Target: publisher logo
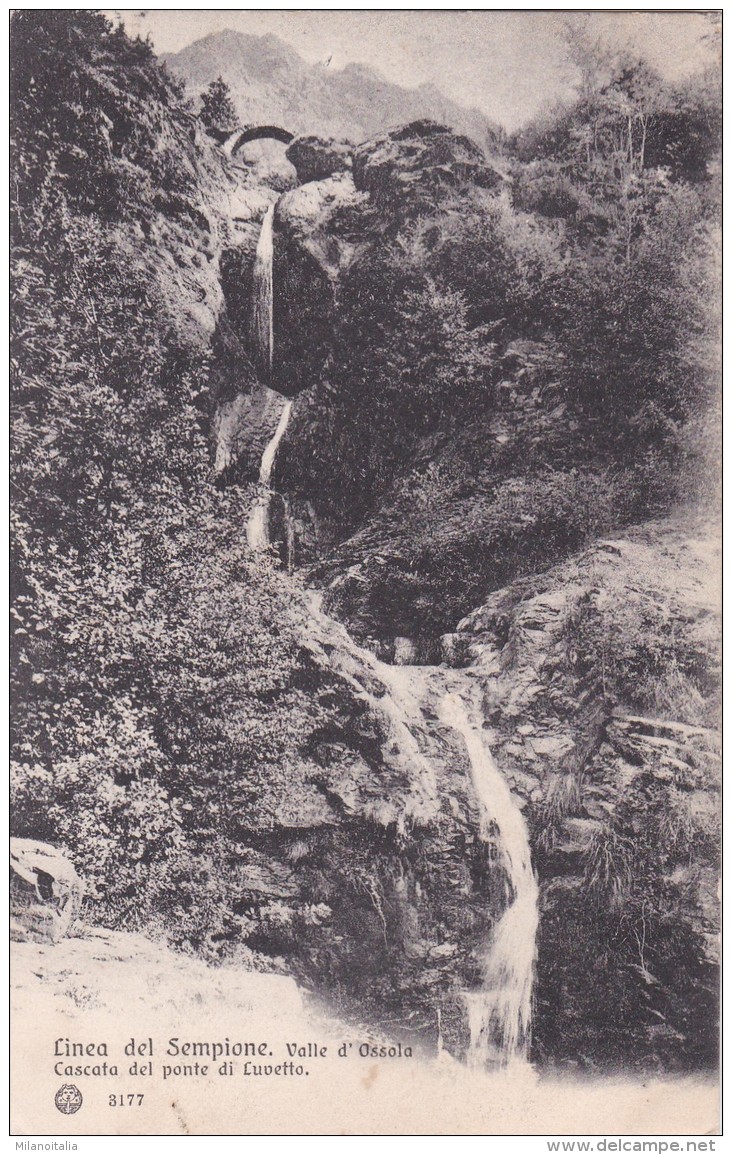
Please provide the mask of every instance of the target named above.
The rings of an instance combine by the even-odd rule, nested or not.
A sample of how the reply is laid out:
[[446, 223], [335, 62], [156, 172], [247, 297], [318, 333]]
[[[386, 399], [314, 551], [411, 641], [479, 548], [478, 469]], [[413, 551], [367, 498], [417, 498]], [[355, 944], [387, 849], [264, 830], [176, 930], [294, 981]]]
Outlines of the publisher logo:
[[74, 1084], [65, 1084], [60, 1087], [55, 1096], [55, 1105], [60, 1112], [66, 1115], [70, 1115], [76, 1113], [82, 1105], [83, 1099], [80, 1090]]

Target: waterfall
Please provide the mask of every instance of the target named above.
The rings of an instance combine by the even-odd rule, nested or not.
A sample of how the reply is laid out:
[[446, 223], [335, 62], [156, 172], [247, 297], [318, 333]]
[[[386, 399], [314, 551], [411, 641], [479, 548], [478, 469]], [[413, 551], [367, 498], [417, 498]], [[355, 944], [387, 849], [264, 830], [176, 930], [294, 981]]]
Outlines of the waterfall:
[[273, 465], [279, 444], [286, 430], [289, 420], [292, 407], [292, 401], [288, 400], [283, 407], [276, 431], [264, 450], [260, 470], [260, 484], [269, 487]]
[[263, 490], [251, 511], [247, 527], [247, 538], [250, 548], [259, 552], [266, 549], [270, 546], [269, 517], [272, 495], [270, 481], [276, 455], [280, 442], [287, 428], [292, 408], [292, 400], [287, 400], [283, 407], [275, 433], [266, 446], [261, 461], [259, 480]]
[[[261, 371], [270, 379], [273, 361], [273, 237], [274, 205], [270, 205], [264, 216], [257, 245], [253, 272], [252, 293], [251, 338], [256, 360]], [[272, 495], [270, 484], [273, 467], [279, 445], [288, 425], [293, 401], [287, 400], [283, 406], [275, 433], [265, 447], [261, 462], [259, 480], [263, 490], [251, 511], [247, 527], [247, 540], [252, 550], [261, 551], [270, 546], [269, 520]]]
[[[532, 866], [528, 831], [520, 809], [495, 762], [483, 732], [481, 710], [470, 702], [474, 691], [466, 672], [431, 666], [385, 664], [355, 644], [342, 626], [337, 627], [347, 646], [388, 690], [377, 704], [399, 731], [403, 746], [420, 772], [425, 804], [440, 797], [433, 767], [422, 753], [409, 725], [412, 720], [423, 719], [437, 698], [439, 720], [462, 737], [469, 755], [472, 782], [479, 809], [479, 837], [498, 846], [507, 881], [507, 906], [481, 949], [481, 987], [462, 993], [469, 1029], [469, 1063], [477, 1068], [513, 1065], [527, 1059], [531, 1028], [532, 1002], [538, 923], [538, 887]], [[323, 618], [320, 599], [311, 598], [311, 611]]]
[[265, 213], [257, 245], [253, 270], [251, 332], [251, 341], [259, 370], [264, 373], [269, 382], [272, 367], [273, 351], [273, 239], [274, 205], [271, 205]]
[[533, 982], [538, 922], [538, 887], [532, 868], [527, 828], [522, 815], [483, 738], [481, 725], [470, 716], [463, 700], [449, 692], [441, 703], [440, 718], [462, 735], [470, 758], [474, 788], [481, 805], [481, 837], [491, 838], [491, 826], [497, 827], [502, 858], [510, 889], [510, 904], [493, 929], [482, 959], [482, 987], [464, 994], [470, 1032], [470, 1061], [479, 1065], [498, 1062], [506, 1064], [526, 1056], [530, 1036]]
[[[472, 782], [479, 808], [479, 838], [497, 845], [507, 881], [507, 906], [482, 948], [480, 988], [463, 992], [469, 1031], [468, 1061], [475, 1067], [506, 1066], [526, 1060], [530, 1040], [538, 915], [538, 887], [532, 866], [527, 826], [507, 783], [496, 764], [483, 733], [482, 714], [477, 706], [469, 705], [473, 690], [464, 671], [417, 665], [385, 665], [367, 651], [359, 651], [389, 690], [389, 712], [396, 708], [403, 722], [423, 715], [423, 708], [439, 698], [438, 719], [462, 737], [469, 755]], [[437, 792], [433, 771], [422, 773], [428, 792]], [[425, 761], [415, 743], [416, 756]]]
[[[310, 607], [314, 624], [319, 621], [342, 637], [344, 655], [351, 655], [368, 676], [363, 680], [354, 676], [347, 664], [340, 671], [358, 694], [385, 718], [394, 740], [416, 769], [420, 788], [415, 793], [415, 816], [429, 822], [439, 809], [439, 792], [434, 767], [422, 752], [410, 722], [422, 718], [430, 695], [439, 694], [439, 720], [462, 736], [469, 755], [473, 785], [480, 809], [480, 839], [498, 844], [507, 882], [507, 905], [481, 952], [482, 986], [463, 994], [470, 1035], [469, 1060], [473, 1066], [506, 1065], [526, 1058], [530, 1036], [533, 982], [538, 922], [538, 889], [532, 867], [527, 829], [521, 813], [483, 738], [481, 713], [468, 707], [470, 688], [457, 671], [409, 664], [415, 660], [411, 647], [401, 644], [399, 665], [386, 665], [355, 643], [344, 628], [322, 614], [320, 596], [310, 591]], [[273, 360], [273, 207], [268, 208], [263, 221], [255, 258], [251, 328], [255, 354], [270, 379]], [[285, 401], [275, 432], [263, 451], [259, 480], [262, 488], [250, 514], [246, 535], [251, 549], [262, 551], [270, 546], [271, 478], [278, 448], [288, 426], [293, 402]], [[294, 537], [288, 525], [288, 568], [294, 559]], [[381, 687], [377, 696], [368, 683], [374, 676]], [[339, 662], [334, 650], [330, 660]]]

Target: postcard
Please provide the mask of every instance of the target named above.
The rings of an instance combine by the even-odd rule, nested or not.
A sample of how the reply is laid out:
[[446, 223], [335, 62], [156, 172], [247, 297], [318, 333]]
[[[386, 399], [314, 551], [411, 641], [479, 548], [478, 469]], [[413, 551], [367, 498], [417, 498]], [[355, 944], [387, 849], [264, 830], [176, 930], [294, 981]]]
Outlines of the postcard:
[[11, 15], [11, 494], [12, 500], [11, 1131], [24, 1151], [82, 1136], [371, 1135], [595, 1136], [593, 1151], [618, 1151], [618, 1136], [695, 1136], [672, 1150], [713, 1150], [719, 1116], [721, 21], [718, 11], [398, 10], [23, 10]]

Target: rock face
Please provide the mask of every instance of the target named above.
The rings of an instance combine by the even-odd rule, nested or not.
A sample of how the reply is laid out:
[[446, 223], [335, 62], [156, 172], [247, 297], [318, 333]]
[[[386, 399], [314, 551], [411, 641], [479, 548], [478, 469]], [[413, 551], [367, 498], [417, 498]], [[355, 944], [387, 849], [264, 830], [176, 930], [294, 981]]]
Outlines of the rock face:
[[356, 191], [350, 173], [340, 172], [329, 178], [312, 182], [278, 197], [269, 190], [243, 189], [230, 202], [236, 212], [231, 237], [221, 256], [221, 283], [226, 304], [214, 342], [212, 437], [218, 473], [228, 471], [227, 477], [257, 475], [263, 444], [260, 429], [261, 386], [257, 385], [252, 365], [256, 355], [251, 343], [252, 273], [262, 217], [268, 206], [276, 202], [274, 262], [274, 340], [277, 351], [269, 384], [283, 396], [295, 396], [319, 380], [329, 351], [332, 333], [335, 287], [340, 275], [372, 238], [362, 220], [369, 197]]
[[484, 153], [472, 140], [430, 120], [422, 120], [388, 132], [362, 145], [354, 152], [353, 173], [356, 188], [370, 193], [375, 203], [384, 208], [404, 213], [430, 204], [443, 189], [457, 188], [470, 184], [489, 189], [497, 187], [502, 179], [496, 170], [487, 163]]
[[171, 325], [182, 342], [206, 347], [214, 332], [224, 305], [219, 275], [219, 259], [229, 234], [229, 199], [236, 185], [218, 152], [199, 127], [196, 118], [176, 112], [161, 118], [158, 148], [162, 154], [166, 148], [176, 155], [180, 169], [175, 191], [166, 185], [156, 192], [149, 217], [132, 234], [126, 225], [116, 226], [113, 231], [116, 242], [129, 249], [135, 260], [142, 264], [151, 285], [166, 305]]
[[357, 251], [374, 236], [364, 225], [362, 217], [369, 203], [368, 195], [356, 189], [352, 176], [344, 171], [327, 178], [321, 178], [285, 194], [278, 202], [275, 223], [281, 240], [308, 253], [332, 281], [336, 280], [341, 272], [348, 267]]
[[[484, 713], [490, 725], [494, 752], [514, 790], [525, 799], [542, 896], [535, 1045], [538, 1056], [551, 1063], [572, 1054], [584, 1063], [697, 1066], [715, 1062], [720, 766], [717, 722], [719, 598], [715, 535], [702, 525], [684, 521], [652, 523], [596, 545], [572, 561], [498, 591], [459, 625], [457, 653], [485, 675]], [[456, 653], [456, 634], [449, 637], [449, 652]]]
[[336, 286], [342, 273], [373, 238], [367, 209], [368, 197], [355, 189], [351, 175], [343, 172], [323, 180], [311, 182], [284, 195], [278, 203], [275, 216], [274, 285], [274, 340], [277, 353], [274, 361], [272, 385], [285, 395], [292, 396], [319, 382], [332, 343]]
[[250, 393], [238, 393], [234, 398], [221, 401], [214, 415], [213, 432], [216, 453], [214, 465], [214, 474], [230, 482], [235, 477], [240, 480], [258, 480], [262, 455], [277, 426], [282, 410], [283, 398], [266, 387], [255, 384]]
[[718, 589], [708, 526], [679, 520], [648, 524], [596, 544], [572, 560], [499, 590], [444, 640], [445, 665], [419, 667], [414, 660], [436, 660], [407, 637], [398, 638], [387, 666], [354, 644], [344, 629], [313, 606], [304, 630], [298, 687], [314, 716], [327, 706], [329, 721], [314, 729], [296, 765], [288, 766], [272, 828], [243, 835], [239, 866], [249, 948], [282, 959], [291, 972], [353, 1013], [390, 1026], [391, 1033], [435, 1043], [439, 1009], [444, 1042], [457, 1055], [467, 1048], [463, 993], [481, 988], [480, 950], [507, 904], [500, 837], [481, 836], [481, 815], [464, 741], [442, 718], [441, 701], [453, 693], [485, 720], [487, 741], [529, 828], [532, 858], [541, 889], [533, 1058], [545, 1065], [572, 1063], [588, 1070], [633, 1064], [640, 1070], [699, 1069], [715, 1060], [720, 770], [716, 714]]
[[56, 942], [68, 933], [79, 913], [84, 892], [83, 884], [70, 860], [60, 851], [49, 844], [28, 839], [10, 838], [11, 901], [11, 938], [16, 941]]
[[322, 180], [351, 167], [352, 146], [343, 141], [329, 140], [313, 135], [303, 135], [295, 138], [287, 149], [287, 158], [294, 165], [300, 184]]
[[[444, 195], [472, 186], [495, 188], [502, 180], [475, 143], [432, 121], [417, 121], [361, 145], [352, 156], [350, 146], [314, 137], [298, 136], [289, 147], [288, 156], [297, 167], [301, 185], [284, 193], [276, 202], [274, 229], [274, 343], [277, 351], [269, 384], [284, 396], [292, 397], [319, 384], [331, 349], [336, 318], [336, 300], [340, 279], [375, 247], [399, 218], [434, 207]], [[244, 185], [230, 194], [231, 234], [221, 259], [221, 281], [226, 307], [225, 317], [245, 353], [249, 353], [249, 326], [253, 262], [263, 213], [276, 198], [274, 190], [248, 186]], [[242, 418], [229, 442], [244, 447], [247, 441], [246, 410], [234, 398], [252, 388], [238, 358], [223, 358], [229, 383], [215, 384], [215, 409], [223, 402], [227, 413], [215, 413], [214, 434], [241, 409]]]
[[455, 1054], [464, 1053], [468, 1039], [462, 991], [481, 987], [481, 952], [492, 925], [507, 901], [505, 876], [493, 839], [481, 836], [480, 806], [472, 782], [469, 757], [459, 735], [438, 720], [438, 704], [444, 694], [441, 670], [429, 674], [384, 665], [354, 645], [343, 628], [322, 615], [315, 605], [304, 637], [300, 685], [312, 711], [327, 706], [332, 721], [314, 732], [299, 764], [288, 768], [287, 787], [276, 807], [275, 830], [262, 831], [260, 838], [241, 838], [242, 907], [251, 923], [247, 943], [252, 949], [284, 959], [289, 970], [337, 1004], [388, 1028], [393, 1036], [436, 1044], [440, 1012], [444, 1042]]

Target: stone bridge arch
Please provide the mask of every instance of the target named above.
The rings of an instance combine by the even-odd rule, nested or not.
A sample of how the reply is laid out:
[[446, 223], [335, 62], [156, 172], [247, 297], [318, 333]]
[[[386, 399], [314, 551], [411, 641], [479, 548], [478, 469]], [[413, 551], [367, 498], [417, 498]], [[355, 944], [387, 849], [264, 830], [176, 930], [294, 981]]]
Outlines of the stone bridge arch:
[[228, 141], [230, 155], [234, 155], [246, 144], [254, 140], [267, 139], [273, 139], [285, 144], [290, 144], [296, 135], [279, 126], [273, 125], [259, 125], [257, 126], [249, 126], [232, 134]]

